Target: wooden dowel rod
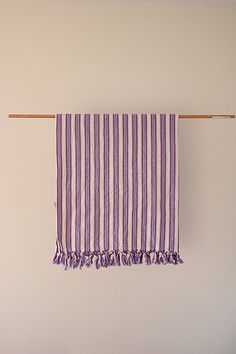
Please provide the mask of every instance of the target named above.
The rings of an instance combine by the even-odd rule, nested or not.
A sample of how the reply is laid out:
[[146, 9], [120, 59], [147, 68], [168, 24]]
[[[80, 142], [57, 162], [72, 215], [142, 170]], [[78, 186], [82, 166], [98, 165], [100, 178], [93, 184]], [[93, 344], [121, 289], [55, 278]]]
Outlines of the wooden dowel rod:
[[200, 119], [217, 118], [235, 118], [235, 115], [231, 114], [221, 114], [223, 115], [217, 114], [214, 114], [210, 115], [179, 115], [179, 118], [184, 119], [196, 119], [194, 118]]
[[8, 118], [28, 118], [32, 119], [41, 118], [55, 118], [55, 114], [9, 114]]
[[[218, 114], [206, 115], [186, 115], [180, 114], [179, 117], [181, 119], [202, 119], [221, 118], [235, 118], [235, 115], [231, 114], [221, 114], [223, 115]], [[9, 118], [14, 118], [12, 119], [19, 118], [27, 118], [32, 119], [41, 118], [52, 119], [56, 117], [56, 115], [54, 114], [9, 114]]]

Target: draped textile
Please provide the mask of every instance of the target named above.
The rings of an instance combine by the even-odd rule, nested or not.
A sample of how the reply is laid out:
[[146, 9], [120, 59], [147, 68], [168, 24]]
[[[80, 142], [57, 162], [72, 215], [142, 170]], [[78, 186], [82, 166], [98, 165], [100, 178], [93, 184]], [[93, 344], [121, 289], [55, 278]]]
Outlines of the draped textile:
[[182, 263], [179, 253], [178, 198], [179, 192], [178, 173], [178, 116], [174, 114], [56, 114], [57, 193], [57, 239], [54, 263], [63, 264], [65, 268], [79, 268], [88, 267], [94, 264], [97, 268], [115, 265], [149, 264], [175, 264]]

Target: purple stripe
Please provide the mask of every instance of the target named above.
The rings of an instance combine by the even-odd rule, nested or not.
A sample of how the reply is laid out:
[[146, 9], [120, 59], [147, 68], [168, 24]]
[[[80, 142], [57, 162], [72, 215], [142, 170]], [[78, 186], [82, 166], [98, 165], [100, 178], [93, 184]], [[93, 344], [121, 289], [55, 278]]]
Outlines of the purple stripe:
[[138, 181], [137, 177], [138, 171], [137, 160], [138, 138], [138, 118], [137, 114], [133, 114], [132, 117], [132, 250], [135, 251], [137, 250], [137, 224], [138, 202]]
[[[56, 144], [57, 164], [57, 235], [60, 247], [62, 247], [62, 114], [57, 114], [56, 119]], [[60, 250], [63, 251], [63, 249]]]
[[124, 114], [122, 115], [123, 131], [123, 251], [128, 251], [128, 114]]
[[142, 212], [141, 233], [141, 247], [142, 251], [146, 251], [147, 221], [147, 117], [146, 113], [141, 115], [142, 125]]
[[94, 214], [94, 247], [95, 251], [99, 251], [100, 247], [99, 245], [100, 241], [100, 123], [100, 118], [99, 114], [95, 114], [94, 117], [94, 200], [95, 198], [94, 205], [94, 209], [95, 207]]
[[165, 234], [166, 212], [166, 115], [161, 113], [160, 118], [160, 129], [161, 151], [161, 176], [160, 180], [161, 186], [161, 192], [160, 205], [161, 211], [160, 230], [160, 239], [159, 250], [164, 252], [165, 248]]
[[175, 115], [171, 114], [170, 117], [170, 195], [169, 202], [170, 214], [169, 235], [169, 251], [174, 251], [174, 246], [175, 224], [175, 183], [176, 161], [176, 156], [175, 135]]
[[104, 250], [107, 251], [109, 250], [109, 114], [104, 114], [103, 137], [104, 135]]
[[89, 252], [90, 250], [90, 114], [85, 114], [84, 117], [85, 142], [85, 252]]
[[71, 114], [66, 114], [66, 244], [67, 252], [71, 252], [71, 212], [72, 208], [71, 193], [71, 145]]
[[[178, 234], [175, 236], [177, 239], [177, 252], [179, 252], [179, 195], [177, 195], [176, 198], [178, 198], [178, 202], [177, 206], [178, 210], [177, 208], [178, 214], [177, 212], [178, 223], [178, 227], [176, 231], [174, 231]], [[180, 181], [179, 183], [179, 177], [177, 180], [178, 186], [178, 191], [179, 189], [179, 185]], [[177, 133], [178, 135], [178, 132]], [[177, 162], [178, 164], [178, 161]]]
[[156, 181], [157, 169], [157, 149], [156, 128], [156, 114], [151, 114], [151, 231], [150, 246], [150, 250], [153, 251], [155, 250], [156, 242], [156, 229], [157, 209], [157, 185]]
[[81, 249], [81, 115], [79, 114], [75, 114], [75, 211], [76, 209], [75, 216], [75, 250], [77, 254]]
[[119, 129], [118, 125], [119, 119], [119, 115], [114, 113], [113, 118], [113, 246], [114, 250], [118, 251], [119, 247], [118, 231], [119, 227]]

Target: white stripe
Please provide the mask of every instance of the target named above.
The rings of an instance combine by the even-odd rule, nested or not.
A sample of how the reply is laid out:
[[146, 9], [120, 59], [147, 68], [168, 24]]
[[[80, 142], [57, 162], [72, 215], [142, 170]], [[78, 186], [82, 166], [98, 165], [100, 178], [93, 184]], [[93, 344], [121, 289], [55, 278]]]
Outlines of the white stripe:
[[169, 206], [170, 188], [170, 116], [168, 113], [166, 116], [166, 216], [165, 235], [165, 249], [168, 250], [169, 248], [169, 232], [170, 212]]
[[132, 186], [132, 116], [130, 113], [128, 116], [128, 237], [128, 250], [132, 250], [132, 193], [133, 195]]
[[118, 234], [119, 246], [119, 250], [123, 250], [123, 133], [122, 126], [123, 128], [122, 121], [122, 114], [119, 114], [118, 119], [119, 139], [119, 225]]
[[146, 248], [148, 252], [150, 249], [151, 229], [151, 116], [149, 113], [147, 116], [147, 231]]
[[110, 207], [109, 216], [109, 250], [113, 249], [113, 199], [114, 195], [113, 190], [113, 160], [113, 115], [109, 113], [109, 203]]
[[81, 251], [84, 252], [85, 248], [85, 222], [85, 139], [84, 120], [84, 114], [81, 114]]
[[156, 140], [157, 146], [157, 173], [156, 177], [157, 181], [156, 183], [157, 187], [157, 214], [156, 233], [156, 245], [155, 245], [157, 250], [159, 249], [160, 239], [160, 235], [161, 207], [160, 203], [161, 197], [161, 185], [160, 181], [161, 171], [161, 149], [160, 130], [160, 114], [157, 114], [156, 119], [157, 117], [156, 128], [156, 136], [157, 142]]
[[66, 120], [64, 114], [62, 117], [62, 243], [64, 250], [65, 252], [66, 250], [66, 128]]
[[73, 252], [75, 249], [75, 117], [72, 113], [71, 118], [71, 207], [72, 205], [71, 214], [71, 246]]
[[142, 207], [141, 209], [142, 203], [142, 148], [141, 150], [142, 146], [141, 144], [142, 140], [141, 118], [141, 114], [138, 114], [138, 122], [137, 120], [138, 128], [138, 134], [137, 145], [138, 143], [137, 152], [137, 170], [138, 190], [137, 189], [138, 197], [138, 204], [137, 223], [137, 250], [141, 250], [141, 234], [142, 214]]

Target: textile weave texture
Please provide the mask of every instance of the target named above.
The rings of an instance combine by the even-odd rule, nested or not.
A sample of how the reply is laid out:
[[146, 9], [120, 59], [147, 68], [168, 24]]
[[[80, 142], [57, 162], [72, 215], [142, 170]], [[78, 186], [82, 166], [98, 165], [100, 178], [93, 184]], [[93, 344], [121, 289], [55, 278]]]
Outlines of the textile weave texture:
[[78, 268], [89, 267], [93, 265], [97, 268], [119, 265], [148, 264], [175, 264], [182, 263], [179, 253], [179, 227], [178, 223], [179, 207], [178, 197], [179, 193], [178, 150], [178, 115], [172, 114], [56, 114], [57, 193], [57, 233], [56, 252], [53, 260], [55, 264], [63, 264], [65, 268]]

